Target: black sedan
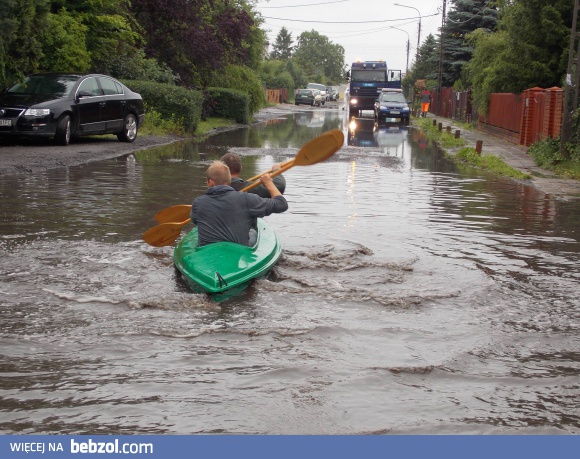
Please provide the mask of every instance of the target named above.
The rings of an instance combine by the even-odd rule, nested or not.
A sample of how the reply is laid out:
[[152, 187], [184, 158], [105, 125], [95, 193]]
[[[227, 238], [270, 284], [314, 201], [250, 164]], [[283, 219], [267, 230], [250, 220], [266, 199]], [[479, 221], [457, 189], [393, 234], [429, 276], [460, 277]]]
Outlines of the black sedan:
[[48, 73], [28, 75], [23, 81], [0, 93], [0, 138], [12, 136], [54, 138], [57, 144], [68, 145], [71, 139], [80, 136], [99, 134], [116, 134], [120, 141], [132, 142], [136, 139], [138, 129], [144, 120], [144, 106], [141, 96], [110, 76], [95, 74], [77, 74]]

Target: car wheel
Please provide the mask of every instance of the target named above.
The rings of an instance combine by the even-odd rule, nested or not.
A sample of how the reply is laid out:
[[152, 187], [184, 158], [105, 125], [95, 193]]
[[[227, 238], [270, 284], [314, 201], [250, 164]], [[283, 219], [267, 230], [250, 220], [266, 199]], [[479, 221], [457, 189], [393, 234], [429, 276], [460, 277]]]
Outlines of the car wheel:
[[123, 142], [132, 142], [136, 139], [138, 130], [138, 125], [136, 117], [132, 114], [128, 114], [125, 118], [123, 125], [123, 129], [117, 136], [118, 139]]
[[297, 102], [294, 104], [297, 106], [300, 104]]
[[55, 140], [58, 145], [67, 146], [69, 145], [71, 136], [71, 124], [69, 115], [64, 115], [58, 122], [55, 135]]

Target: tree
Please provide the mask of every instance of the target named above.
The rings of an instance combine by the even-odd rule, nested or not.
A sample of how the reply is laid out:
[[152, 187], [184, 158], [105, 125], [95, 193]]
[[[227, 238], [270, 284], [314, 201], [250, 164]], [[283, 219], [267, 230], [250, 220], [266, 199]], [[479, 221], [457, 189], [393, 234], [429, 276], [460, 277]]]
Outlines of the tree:
[[57, 15], [50, 13], [48, 19], [48, 27], [45, 33], [43, 47], [44, 55], [40, 62], [42, 69], [48, 71], [62, 71], [85, 72], [90, 69], [91, 63], [91, 57], [86, 46], [86, 38], [88, 27], [81, 22], [67, 11], [66, 8], [62, 8]]
[[340, 45], [334, 44], [326, 37], [313, 30], [309, 32], [303, 32], [298, 39], [298, 44], [295, 49], [293, 56], [295, 60], [305, 71], [308, 77], [325, 84], [329, 81], [336, 82], [343, 80], [345, 64], [344, 57], [344, 48]]
[[292, 56], [293, 46], [292, 47], [293, 41], [292, 36], [285, 27], [282, 27], [276, 38], [276, 40], [273, 46], [273, 50], [270, 54], [270, 58], [276, 60], [288, 60]]
[[504, 9], [500, 11], [500, 19], [497, 32], [491, 32], [481, 29], [472, 32], [468, 37], [474, 47], [473, 58], [466, 67], [469, 73], [469, 78], [473, 86], [473, 94], [475, 105], [480, 113], [486, 113], [490, 92], [506, 92], [519, 93], [528, 88], [536, 86], [549, 87], [560, 85], [565, 74], [572, 15], [572, 2], [565, 0], [520, 0], [513, 3], [506, 3]]
[[2, 3], [0, 7], [0, 36], [2, 40], [0, 44], [0, 78], [4, 87], [27, 74], [39, 70], [39, 62], [43, 55], [42, 48], [42, 38], [47, 26], [47, 18], [49, 11], [49, 5], [48, 0], [9, 0]]
[[491, 31], [495, 31], [497, 26], [497, 10], [491, 7], [489, 0], [451, 0], [452, 6], [445, 23], [443, 30], [444, 34], [443, 67], [442, 86], [452, 86], [462, 78], [463, 68], [467, 62], [471, 59], [473, 50], [472, 44], [465, 39], [466, 35], [480, 28]]
[[213, 72], [223, 68], [229, 64], [240, 64], [244, 65], [249, 63], [249, 43], [253, 36], [255, 22], [248, 9], [240, 6], [244, 1], [232, 2], [225, 0], [131, 0], [131, 10], [142, 27], [147, 41], [146, 50], [148, 56], [155, 57], [164, 62], [179, 75], [183, 84], [192, 87], [204, 87], [211, 83], [210, 79]]

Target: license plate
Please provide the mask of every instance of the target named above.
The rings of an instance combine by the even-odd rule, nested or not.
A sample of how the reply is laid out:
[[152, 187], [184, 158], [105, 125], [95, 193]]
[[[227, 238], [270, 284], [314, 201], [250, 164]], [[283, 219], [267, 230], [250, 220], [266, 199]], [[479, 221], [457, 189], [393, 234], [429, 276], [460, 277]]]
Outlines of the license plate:
[[11, 126], [11, 124], [12, 120], [8, 119], [0, 119], [0, 126]]
[[395, 110], [391, 110], [390, 113], [390, 114], [394, 115], [396, 114], [400, 114], [400, 111]]

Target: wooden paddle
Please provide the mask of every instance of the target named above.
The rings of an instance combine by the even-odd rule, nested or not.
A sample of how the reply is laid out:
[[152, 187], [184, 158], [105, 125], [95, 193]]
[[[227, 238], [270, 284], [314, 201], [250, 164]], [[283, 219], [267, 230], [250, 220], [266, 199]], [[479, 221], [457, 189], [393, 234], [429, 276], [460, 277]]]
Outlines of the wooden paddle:
[[159, 223], [175, 222], [184, 220], [189, 216], [191, 209], [191, 205], [175, 205], [164, 209], [158, 212], [157, 213], [154, 218]]
[[[294, 159], [285, 163], [281, 168], [270, 174], [272, 178], [295, 166], [303, 166], [312, 165], [324, 161], [329, 158], [344, 145], [344, 136], [342, 131], [337, 129], [326, 132], [310, 141], [301, 148]], [[248, 191], [260, 185], [261, 181], [257, 181], [251, 184], [239, 191]]]
[[[312, 165], [327, 159], [342, 147], [344, 140], [343, 131], [337, 130], [332, 131], [328, 131], [308, 142], [301, 148], [294, 159], [285, 162], [283, 166], [272, 173], [272, 178], [297, 165], [299, 166]], [[158, 247], [169, 245], [179, 237], [182, 227], [192, 220], [188, 218], [180, 222], [168, 222], [162, 223], [150, 229], [143, 234], [143, 240], [150, 245]], [[156, 214], [156, 220], [170, 214], [174, 217], [185, 217], [184, 212], [189, 215], [191, 206], [185, 205], [178, 205], [162, 210]], [[261, 181], [257, 181], [241, 190], [242, 191], [247, 191], [259, 185]]]

